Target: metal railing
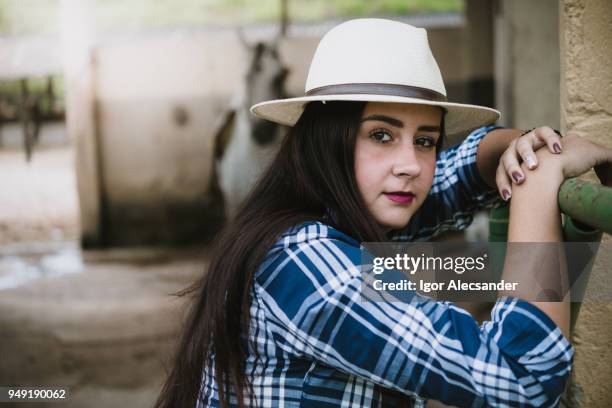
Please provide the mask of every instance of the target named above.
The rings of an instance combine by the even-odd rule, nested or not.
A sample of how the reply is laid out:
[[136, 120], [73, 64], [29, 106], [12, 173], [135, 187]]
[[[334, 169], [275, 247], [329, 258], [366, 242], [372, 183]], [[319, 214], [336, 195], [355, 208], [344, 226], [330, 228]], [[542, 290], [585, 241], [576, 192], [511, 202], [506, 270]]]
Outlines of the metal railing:
[[[612, 189], [598, 184], [577, 179], [568, 179], [561, 185], [558, 196], [559, 207], [564, 215], [563, 232], [565, 242], [597, 243], [601, 241], [603, 231], [612, 234]], [[509, 222], [509, 206], [504, 206], [492, 210], [489, 223], [489, 242], [506, 242]], [[586, 284], [597, 251], [593, 251], [585, 246], [585, 251], [589, 254], [578, 258], [586, 265], [574, 266], [586, 274], [582, 285], [577, 285], [571, 289], [580, 293], [573, 292], [572, 298], [582, 298], [586, 289]], [[572, 302], [570, 320], [572, 333], [581, 307], [581, 302]], [[426, 407], [426, 400], [416, 395], [413, 399], [413, 407]], [[496, 267], [500, 276], [503, 268], [501, 264]], [[502, 259], [506, 251], [502, 249], [501, 257], [493, 256], [497, 259]]]
[[[578, 179], [568, 179], [561, 185], [558, 195], [559, 208], [564, 215], [563, 232], [565, 242], [600, 243], [604, 231], [612, 235], [612, 188], [595, 183]], [[507, 238], [509, 219], [509, 208], [505, 206], [492, 210], [489, 223], [490, 229], [489, 238], [490, 242], [506, 242]], [[572, 287], [572, 298], [583, 298], [586, 288], [586, 283], [597, 252], [585, 247], [585, 251], [589, 251], [590, 256], [584, 257], [586, 267], [581, 269], [586, 275], [585, 284], [577, 287]], [[571, 326], [572, 332], [581, 308], [581, 302], [571, 302]]]
[[599, 184], [578, 179], [567, 179], [561, 186], [558, 196], [558, 200], [561, 211], [572, 219], [593, 228], [607, 233], [612, 234], [612, 188], [603, 186]]
[[[561, 185], [558, 195], [558, 201], [561, 212], [565, 215], [564, 232], [566, 241], [578, 242], [596, 242], [600, 240], [602, 231], [612, 235], [612, 188], [579, 179], [568, 179]], [[509, 220], [508, 206], [492, 209], [490, 221], [490, 242], [503, 242], [507, 240], [508, 218]]]

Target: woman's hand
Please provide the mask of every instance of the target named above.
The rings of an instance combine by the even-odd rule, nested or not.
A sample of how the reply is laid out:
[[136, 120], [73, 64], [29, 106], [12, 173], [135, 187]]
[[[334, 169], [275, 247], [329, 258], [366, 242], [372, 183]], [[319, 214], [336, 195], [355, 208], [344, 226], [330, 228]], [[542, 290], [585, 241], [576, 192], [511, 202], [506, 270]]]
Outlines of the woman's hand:
[[546, 126], [536, 128], [513, 140], [501, 156], [496, 172], [496, 183], [499, 192], [502, 198], [507, 201], [512, 196], [511, 180], [518, 184], [524, 182], [526, 176], [521, 166], [522, 162], [530, 170], [535, 169], [538, 165], [538, 160], [535, 152], [546, 145], [552, 154], [560, 154], [562, 150], [561, 137], [551, 128]]
[[564, 153], [557, 158], [559, 158], [564, 178], [576, 177], [588, 171], [592, 168], [595, 168], [596, 173], [602, 184], [607, 186], [612, 187], [612, 149], [599, 145], [577, 135], [570, 133], [564, 140]]

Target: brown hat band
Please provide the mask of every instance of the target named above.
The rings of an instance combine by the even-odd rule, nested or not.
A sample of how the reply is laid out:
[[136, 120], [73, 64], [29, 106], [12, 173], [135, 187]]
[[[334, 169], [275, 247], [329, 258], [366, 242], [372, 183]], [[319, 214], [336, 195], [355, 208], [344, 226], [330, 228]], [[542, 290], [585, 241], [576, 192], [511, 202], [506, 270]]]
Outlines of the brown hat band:
[[405, 85], [369, 83], [353, 83], [351, 84], [341, 84], [324, 86], [312, 89], [305, 94], [309, 96], [334, 95], [345, 94], [360, 94], [381, 95], [407, 97], [429, 100], [431, 101], [446, 102], [447, 100], [446, 96], [430, 89]]

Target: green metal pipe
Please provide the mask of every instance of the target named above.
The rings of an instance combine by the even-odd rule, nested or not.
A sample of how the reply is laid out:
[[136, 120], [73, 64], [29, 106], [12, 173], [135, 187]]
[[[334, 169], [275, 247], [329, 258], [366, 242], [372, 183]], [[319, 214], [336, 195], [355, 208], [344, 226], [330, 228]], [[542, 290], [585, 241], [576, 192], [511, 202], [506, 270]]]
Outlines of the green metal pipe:
[[509, 219], [509, 206], [506, 205], [501, 207], [495, 208], [491, 210], [489, 220], [489, 242], [507, 242]]
[[[612, 188], [607, 187], [600, 184], [574, 178], [563, 181], [558, 194], [558, 201], [560, 209], [566, 216], [563, 228], [565, 242], [582, 242], [586, 243], [601, 242], [602, 232], [612, 233]], [[577, 257], [583, 261], [586, 265], [571, 265], [576, 260], [566, 259], [571, 270], [582, 271], [585, 275], [581, 281], [582, 285], [573, 284], [572, 289], [572, 298], [582, 298], [586, 290], [586, 284], [592, 268], [592, 262], [596, 254], [591, 252], [589, 248], [585, 246], [584, 251], [585, 255]], [[571, 331], [573, 331], [583, 302], [571, 302]]]
[[574, 220], [605, 232], [612, 234], [612, 188], [595, 183], [574, 178], [566, 180], [561, 186], [558, 195], [559, 206], [562, 212], [569, 216]]
[[509, 206], [505, 205], [504, 206], [492, 209], [490, 213], [489, 222], [489, 242], [493, 243], [490, 248], [490, 264], [492, 275], [496, 281], [500, 281], [503, 270], [505, 256], [506, 254], [506, 246], [501, 244], [493, 244], [496, 243], [507, 242], [508, 235], [509, 215]]
[[[600, 243], [602, 236], [602, 231], [577, 222], [567, 215], [563, 227], [564, 241], [574, 243], [572, 250], [573, 257], [567, 256], [566, 261], [570, 274], [569, 279], [571, 286], [571, 299], [582, 299], [586, 291], [586, 287], [588, 282], [599, 245], [592, 247], [593, 243]], [[570, 317], [570, 331], [573, 332], [581, 308], [582, 302], [571, 302]], [[580, 276], [571, 276], [576, 273], [580, 273]]]
[[[567, 259], [569, 269], [575, 271], [582, 271], [583, 275], [580, 284], [572, 284], [572, 298], [579, 299], [583, 297], [596, 253], [589, 248], [587, 244], [600, 242], [602, 237], [602, 230], [612, 234], [612, 188], [605, 187], [597, 184], [577, 179], [571, 179], [565, 181], [561, 186], [558, 197], [560, 209], [566, 215], [563, 230], [564, 242], [585, 243], [584, 254], [573, 259]], [[489, 242], [506, 242], [509, 222], [509, 207], [505, 206], [491, 210]], [[496, 261], [492, 266], [494, 270], [494, 274], [499, 278], [503, 269], [504, 252], [502, 248], [497, 248], [493, 257]], [[573, 331], [583, 302], [571, 302], [571, 333]], [[584, 264], [576, 265], [579, 259]], [[574, 247], [574, 251], [579, 249]]]
[[[572, 219], [572, 225], [578, 226], [572, 231], [597, 229], [612, 234], [612, 188], [595, 183], [574, 178], [566, 180], [561, 186], [558, 195], [558, 201], [561, 211]], [[490, 223], [490, 242], [503, 242], [507, 240], [507, 233], [509, 214], [508, 205], [491, 210]], [[583, 237], [574, 239], [566, 236], [566, 241], [575, 242], [585, 242]]]

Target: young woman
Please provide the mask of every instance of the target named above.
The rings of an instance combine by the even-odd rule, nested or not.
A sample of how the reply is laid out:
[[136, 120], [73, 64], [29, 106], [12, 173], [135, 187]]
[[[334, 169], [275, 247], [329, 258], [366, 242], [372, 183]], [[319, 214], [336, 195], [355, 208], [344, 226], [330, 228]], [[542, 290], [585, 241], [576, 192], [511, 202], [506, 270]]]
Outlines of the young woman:
[[[350, 21], [333, 29], [323, 38], [310, 67], [306, 97], [255, 105], [255, 113], [292, 127], [272, 164], [260, 179], [234, 221], [228, 225], [217, 242], [208, 272], [193, 289], [194, 302], [180, 342], [175, 362], [156, 405], [160, 407], [253, 406], [338, 407], [401, 406], [416, 395], [457, 406], [556, 405], [571, 368], [573, 350], [568, 340], [568, 303], [535, 303], [515, 298], [500, 297], [491, 314], [491, 320], [479, 326], [470, 314], [448, 302], [439, 302], [414, 294], [414, 301], [404, 303], [360, 302], [362, 242], [422, 239], [450, 226], [464, 228], [473, 212], [495, 200], [494, 181], [506, 199], [512, 194], [509, 241], [561, 241], [556, 193], [564, 177], [579, 175], [595, 165], [612, 162], [612, 152], [570, 135], [561, 142], [550, 128], [540, 128], [517, 139], [516, 131], [480, 127], [459, 144], [441, 152], [444, 139], [496, 120], [495, 110], [445, 102], [443, 87], [423, 30], [387, 20], [367, 19]], [[518, 279], [518, 272], [506, 267], [503, 279]]]

